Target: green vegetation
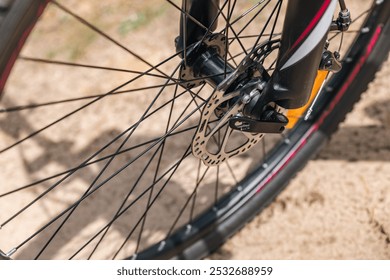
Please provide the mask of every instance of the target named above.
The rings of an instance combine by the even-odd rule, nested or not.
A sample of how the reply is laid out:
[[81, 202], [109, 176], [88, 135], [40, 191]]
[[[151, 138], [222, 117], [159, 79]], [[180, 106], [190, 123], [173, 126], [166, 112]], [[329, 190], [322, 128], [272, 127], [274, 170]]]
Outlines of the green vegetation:
[[128, 34], [130, 32], [146, 26], [152, 22], [152, 21], [160, 16], [165, 12], [167, 8], [166, 5], [161, 5], [158, 7], [147, 7], [143, 10], [137, 13], [133, 14], [128, 18], [120, 23], [119, 30], [119, 34], [124, 35]]

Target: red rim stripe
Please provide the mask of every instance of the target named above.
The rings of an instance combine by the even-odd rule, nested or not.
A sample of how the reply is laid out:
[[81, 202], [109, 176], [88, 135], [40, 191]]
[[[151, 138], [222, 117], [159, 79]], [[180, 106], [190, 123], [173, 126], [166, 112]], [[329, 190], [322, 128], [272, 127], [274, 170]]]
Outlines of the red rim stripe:
[[333, 100], [326, 111], [322, 115], [319, 119], [305, 134], [302, 138], [289, 153], [284, 161], [279, 164], [256, 189], [256, 193], [260, 192], [266, 185], [270, 183], [275, 176], [290, 162], [305, 145], [308, 141], [308, 138], [313, 135], [313, 133], [317, 131], [326, 118], [328, 117], [330, 113], [338, 103], [347, 90], [350, 85], [354, 80], [369, 56], [372, 52], [377, 42], [382, 31], [382, 26], [378, 26], [375, 31], [369, 43], [363, 56], [361, 57], [349, 76], [346, 82], [342, 87]]

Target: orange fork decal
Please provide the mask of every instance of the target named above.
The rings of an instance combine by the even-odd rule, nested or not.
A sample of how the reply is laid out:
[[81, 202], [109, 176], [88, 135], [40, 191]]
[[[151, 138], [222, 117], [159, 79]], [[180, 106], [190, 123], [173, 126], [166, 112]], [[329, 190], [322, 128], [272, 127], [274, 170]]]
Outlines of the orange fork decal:
[[300, 108], [296, 109], [288, 110], [287, 115], [289, 121], [286, 127], [290, 129], [294, 127], [297, 122], [300, 118], [306, 111], [311, 104], [321, 88], [329, 72], [330, 71], [323, 70], [319, 70], [318, 69], [317, 74], [310, 96], [309, 100], [306, 105]]

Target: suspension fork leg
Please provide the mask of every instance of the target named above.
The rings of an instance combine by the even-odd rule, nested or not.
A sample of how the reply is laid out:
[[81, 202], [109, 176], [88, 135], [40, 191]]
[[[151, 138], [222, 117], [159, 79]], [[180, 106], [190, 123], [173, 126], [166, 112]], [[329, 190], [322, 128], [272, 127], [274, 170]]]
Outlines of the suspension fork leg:
[[250, 114], [254, 116], [259, 114], [263, 106], [270, 102], [275, 102], [282, 107], [289, 109], [293, 109], [301, 107], [305, 105], [309, 99], [326, 41], [326, 37], [330, 27], [335, 9], [337, 0], [295, 0], [288, 2], [287, 11], [282, 33], [280, 49], [275, 71], [266, 86], [261, 97], [257, 100], [255, 105], [250, 110]]
[[[227, 74], [235, 70], [224, 58], [227, 50], [225, 46], [227, 38], [221, 34], [213, 34], [217, 27], [217, 20], [219, 13], [219, 6], [220, 0], [182, 0], [182, 6], [183, 12], [180, 21], [180, 34], [176, 41], [176, 48], [183, 60], [180, 76], [183, 80], [186, 87], [193, 87], [198, 86], [205, 81], [215, 88], [223, 81]], [[195, 80], [199, 82], [192, 82]]]
[[216, 18], [218, 13], [218, 9], [220, 0], [182, 0], [182, 10], [187, 13], [182, 13], [180, 20], [180, 34], [177, 40], [176, 45], [177, 50], [180, 51], [185, 49], [202, 39], [205, 34], [213, 32], [217, 27], [217, 22]]
[[[289, 109], [299, 108], [305, 105], [309, 99], [324, 48], [327, 33], [331, 24], [337, 0], [321, 0], [317, 1], [309, 0], [295, 0], [288, 2], [287, 11], [281, 41], [281, 45], [275, 71], [264, 90], [262, 95], [255, 102], [251, 102], [250, 109], [246, 111], [251, 115], [256, 116], [260, 113], [263, 106], [270, 102], [274, 102], [283, 107]], [[183, 51], [181, 55], [185, 54], [185, 49], [202, 39], [207, 32], [210, 33], [216, 29], [217, 25], [216, 17], [218, 13], [219, 0], [182, 0], [182, 7], [186, 14], [183, 13], [180, 22], [180, 33], [176, 45], [178, 51]]]

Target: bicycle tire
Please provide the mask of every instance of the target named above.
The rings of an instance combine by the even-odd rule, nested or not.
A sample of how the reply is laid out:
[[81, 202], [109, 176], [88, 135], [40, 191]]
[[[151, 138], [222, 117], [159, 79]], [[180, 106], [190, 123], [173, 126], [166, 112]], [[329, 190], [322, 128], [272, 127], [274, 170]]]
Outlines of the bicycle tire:
[[[191, 230], [187, 227], [179, 228], [167, 239], [152, 246], [128, 258], [134, 259], [165, 259], [169, 258], [184, 259], [196, 259], [203, 258], [216, 249], [225, 241], [242, 227], [265, 207], [286, 187], [289, 181], [319, 150], [337, 128], [339, 124], [352, 109], [354, 104], [359, 100], [361, 93], [365, 91], [370, 81], [374, 79], [375, 74], [387, 56], [390, 47], [389, 32], [390, 25], [389, 21], [390, 5], [389, 1], [376, 1], [368, 14], [367, 18], [354, 43], [346, 55], [341, 72], [333, 76], [324, 88], [325, 94], [320, 93], [315, 109], [308, 120], [300, 120], [293, 130], [288, 133], [288, 137], [276, 146], [267, 156], [267, 160], [248, 175], [235, 186], [212, 207], [193, 220]], [[2, 89], [16, 59], [33, 26], [49, 1], [15, 0], [12, 4], [3, 10], [4, 15], [0, 27], [0, 34], [4, 34], [0, 40], [0, 67], [1, 79], [0, 88]]]

